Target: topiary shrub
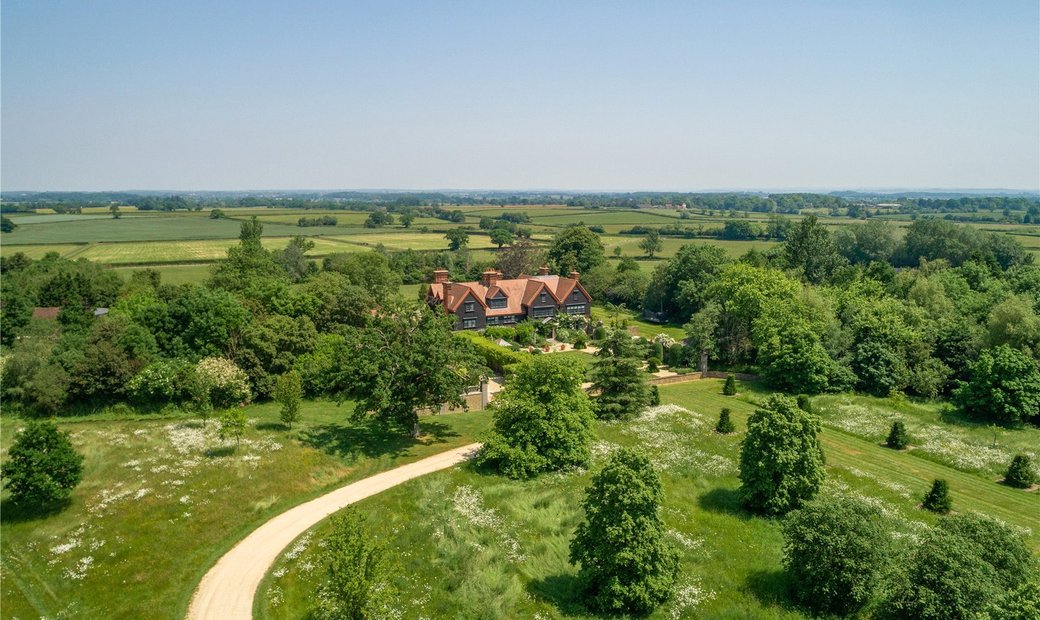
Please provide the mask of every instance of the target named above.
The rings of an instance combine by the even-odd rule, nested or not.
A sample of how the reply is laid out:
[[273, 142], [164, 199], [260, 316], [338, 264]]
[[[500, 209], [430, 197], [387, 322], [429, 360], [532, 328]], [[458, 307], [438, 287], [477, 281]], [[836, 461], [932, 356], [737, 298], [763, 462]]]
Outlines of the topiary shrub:
[[650, 385], [650, 398], [649, 402], [650, 406], [658, 406], [661, 402], [659, 389], [657, 385]]
[[574, 338], [573, 348], [576, 350], [584, 350], [587, 346], [587, 340], [585, 334], [579, 334]]
[[685, 350], [682, 344], [676, 343], [666, 348], [664, 359], [665, 363], [671, 367], [682, 366], [685, 354]]
[[655, 357], [651, 357], [647, 363], [647, 371], [650, 373], [657, 373], [660, 369], [660, 360]]
[[905, 427], [902, 421], [898, 421], [893, 422], [890, 432], [886, 440], [887, 447], [898, 450], [904, 449], [908, 444]]
[[723, 389], [723, 394], [728, 396], [732, 396], [737, 394], [736, 380], [733, 374], [728, 375], [725, 381]]
[[950, 498], [948, 484], [946, 480], [942, 479], [936, 479], [933, 484], [930, 490], [923, 500], [922, 507], [929, 511], [941, 514], [949, 513], [952, 506], [952, 499]]
[[655, 358], [659, 360], [663, 360], [664, 356], [664, 346], [661, 341], [655, 340], [652, 344], [650, 350], [651, 358]]
[[729, 434], [735, 431], [735, 426], [730, 417], [731, 412], [729, 408], [722, 408], [720, 412], [720, 416], [715, 428], [716, 432], [723, 434]]
[[1004, 480], [1005, 484], [1018, 488], [1028, 488], [1035, 484], [1037, 480], [1031, 461], [1028, 456], [1022, 455], [1016, 455], [1013, 459], [1005, 475]]
[[608, 331], [604, 325], [598, 325], [595, 329], [593, 333], [593, 340], [600, 341], [606, 339], [608, 336]]
[[77, 484], [81, 481], [83, 468], [83, 457], [74, 450], [67, 433], [59, 431], [55, 425], [48, 421], [34, 421], [28, 423], [24, 430], [17, 435], [8, 453], [9, 459], [0, 469], [0, 474], [15, 503], [39, 508], [67, 499]]

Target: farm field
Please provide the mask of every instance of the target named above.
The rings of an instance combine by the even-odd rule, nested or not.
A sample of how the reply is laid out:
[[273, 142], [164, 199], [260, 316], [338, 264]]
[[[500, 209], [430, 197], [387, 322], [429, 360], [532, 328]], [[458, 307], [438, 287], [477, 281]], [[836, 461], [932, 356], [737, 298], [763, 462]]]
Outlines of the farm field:
[[[4, 618], [183, 618], [194, 586], [208, 568], [243, 535], [272, 516], [325, 490], [474, 440], [488, 422], [486, 413], [451, 414], [425, 419], [420, 440], [384, 431], [375, 424], [349, 422], [351, 406], [324, 402], [306, 402], [301, 423], [288, 433], [278, 422], [278, 405], [266, 404], [247, 407], [250, 425], [240, 447], [218, 440], [215, 420], [203, 427], [199, 421], [183, 417], [138, 416], [134, 419], [58, 419], [59, 427], [72, 433], [73, 444], [86, 456], [83, 483], [76, 489], [69, 507], [55, 516], [27, 519], [5, 502], [0, 530], [0, 586]], [[0, 423], [3, 456], [22, 421], [5, 417]]]
[[[131, 264], [144, 263], [149, 264], [200, 261], [214, 261], [225, 258], [227, 250], [238, 242], [234, 239], [101, 243], [31, 246], [4, 246], [3, 255], [21, 251], [31, 258], [41, 258], [48, 252], [55, 251], [64, 257], [72, 259], [84, 258], [103, 264]], [[308, 255], [319, 256], [341, 252], [364, 251], [362, 246], [321, 238], [312, 238], [315, 245]], [[283, 249], [289, 243], [290, 237], [265, 237], [262, 245], [271, 250]]]
[[[53, 251], [70, 259], [83, 258], [109, 265], [156, 265], [214, 261], [225, 257], [226, 249], [236, 243], [241, 222], [255, 214], [264, 223], [265, 247], [281, 249], [292, 235], [310, 236], [316, 245], [309, 255], [318, 257], [337, 252], [363, 251], [381, 245], [388, 250], [442, 251], [448, 248], [443, 232], [459, 225], [435, 218], [417, 218], [409, 230], [397, 225], [373, 230], [362, 226], [368, 212], [337, 210], [310, 210], [275, 208], [226, 208], [227, 219], [210, 219], [207, 212], [141, 212], [126, 208], [124, 217], [114, 220], [97, 207], [84, 214], [12, 214], [18, 230], [0, 235], [0, 254], [7, 256], [19, 251], [36, 260]], [[601, 236], [609, 258], [618, 246], [625, 256], [641, 257], [644, 253], [638, 247], [641, 236], [616, 234], [635, 225], [664, 225], [677, 222], [685, 226], [718, 227], [733, 219], [719, 214], [702, 215], [696, 210], [687, 211], [687, 219], [679, 219], [679, 211], [668, 209], [613, 210], [544, 205], [498, 207], [481, 205], [452, 208], [465, 212], [471, 232], [470, 247], [474, 258], [489, 259], [496, 246], [475, 226], [481, 217], [510, 212], [526, 212], [533, 220], [525, 225], [533, 230], [535, 241], [545, 243], [563, 227], [577, 222], [604, 227], [606, 234]], [[752, 248], [764, 251], [777, 245], [774, 241], [732, 241], [703, 238], [689, 239], [666, 237], [656, 259], [669, 259], [685, 244], [721, 246], [731, 258], [737, 258]], [[1040, 227], [1024, 225], [981, 223], [973, 225], [988, 231], [1010, 234], [1034, 254], [1040, 254]], [[301, 227], [294, 225], [300, 217], [314, 217], [326, 214], [334, 215], [340, 223], [333, 227]], [[863, 220], [826, 217], [821, 221], [831, 229]], [[203, 270], [175, 269], [177, 282], [191, 281], [188, 276], [204, 274]], [[749, 213], [746, 219], [763, 226], [768, 220], [767, 214]], [[639, 262], [641, 269], [652, 272], [659, 260]], [[894, 220], [897, 226], [909, 225], [910, 219]]]
[[[545, 476], [529, 481], [513, 481], [464, 466], [416, 480], [357, 504], [373, 536], [387, 545], [402, 617], [506, 618], [527, 617], [585, 618], [573, 588], [576, 571], [567, 561], [569, 540], [581, 517], [579, 505], [590, 476], [618, 446], [637, 446], [649, 452], [665, 484], [662, 514], [670, 540], [681, 554], [682, 571], [676, 596], [653, 614], [651, 618], [807, 618], [786, 601], [779, 521], [751, 516], [742, 511], [737, 500], [739, 443], [749, 415], [766, 393], [755, 385], [743, 385], [737, 397], [721, 396], [722, 381], [708, 380], [660, 387], [662, 401], [685, 409], [662, 408], [629, 423], [597, 423], [593, 466], [588, 470]], [[913, 541], [934, 522], [934, 516], [916, 507], [934, 477], [950, 481], [956, 511], [983, 511], [1027, 530], [1030, 547], [1040, 551], [1040, 533], [1036, 526], [1040, 495], [999, 486], [988, 472], [966, 471], [923, 458], [914, 451], [896, 452], [840, 429], [843, 420], [860, 412], [842, 409], [851, 405], [922, 424], [936, 422], [937, 406], [908, 406], [896, 401], [839, 397], [818, 400], [826, 418], [822, 439], [828, 465], [824, 493], [856, 495], [881, 507], [900, 540]], [[328, 524], [302, 537], [268, 574], [253, 612], [260, 618], [296, 618], [305, 615], [322, 571], [318, 544]], [[1007, 452], [1040, 443], [1040, 430], [1033, 429], [998, 438], [997, 449]], [[966, 456], [992, 441], [955, 425], [944, 426], [967, 442], [950, 450]], [[712, 431], [720, 407], [731, 407], [738, 432], [728, 437]]]

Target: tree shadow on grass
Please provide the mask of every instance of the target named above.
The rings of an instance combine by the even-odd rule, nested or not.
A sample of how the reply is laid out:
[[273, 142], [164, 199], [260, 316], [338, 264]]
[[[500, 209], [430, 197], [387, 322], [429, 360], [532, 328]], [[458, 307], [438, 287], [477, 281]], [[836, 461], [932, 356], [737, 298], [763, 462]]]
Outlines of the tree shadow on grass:
[[752, 518], [751, 514], [744, 510], [740, 500], [738, 489], [716, 488], [698, 498], [698, 505], [704, 509], [713, 512], [727, 514], [746, 520]]
[[57, 514], [66, 509], [71, 503], [70, 499], [61, 500], [47, 504], [39, 505], [17, 503], [10, 498], [0, 501], [0, 523], [9, 524], [41, 520]]
[[402, 456], [411, 448], [417, 445], [431, 445], [445, 442], [449, 439], [460, 435], [445, 424], [431, 420], [423, 420], [420, 424], [420, 438], [414, 438], [400, 429], [388, 426], [375, 419], [367, 419], [359, 422], [339, 424], [324, 424], [311, 427], [300, 432], [300, 441], [305, 445], [322, 451], [332, 456], [355, 458], [362, 456], [373, 458], [384, 456]]
[[283, 423], [279, 422], [261, 422], [256, 424], [255, 428], [258, 430], [263, 431], [269, 430], [274, 431], [289, 431], [288, 426]]
[[586, 615], [588, 612], [582, 604], [582, 594], [578, 577], [573, 574], [557, 574], [529, 582], [527, 586], [528, 591], [533, 595], [552, 604], [564, 615], [581, 616]]
[[236, 452], [237, 446], [233, 445], [225, 446], [207, 449], [204, 454], [210, 458], [220, 458], [230, 456]]
[[763, 605], [769, 607], [778, 607], [792, 611], [806, 611], [799, 608], [791, 599], [789, 595], [790, 589], [790, 581], [786, 573], [782, 570], [757, 570], [748, 574], [745, 583], [745, 589]]

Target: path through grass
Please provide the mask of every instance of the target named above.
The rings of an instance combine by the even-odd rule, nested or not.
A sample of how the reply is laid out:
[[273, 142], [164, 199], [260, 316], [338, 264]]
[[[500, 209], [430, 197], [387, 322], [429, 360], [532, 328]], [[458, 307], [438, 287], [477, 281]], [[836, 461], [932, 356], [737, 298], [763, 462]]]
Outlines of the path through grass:
[[[42, 519], [23, 514], [6, 501], [0, 509], [0, 570], [4, 617], [129, 618], [183, 618], [193, 589], [206, 570], [240, 538], [273, 515], [331, 488], [472, 441], [486, 425], [485, 413], [465, 413], [425, 418], [419, 442], [371, 423], [352, 424], [347, 419], [352, 407], [319, 402], [304, 404], [302, 423], [288, 433], [277, 421], [277, 407], [270, 404], [248, 407], [251, 425], [239, 448], [219, 441], [213, 420], [205, 428], [195, 420], [151, 418], [124, 420], [85, 419], [60, 421], [86, 459], [83, 483], [76, 489], [68, 509]], [[22, 421], [4, 418], [1, 423], [5, 453]]]

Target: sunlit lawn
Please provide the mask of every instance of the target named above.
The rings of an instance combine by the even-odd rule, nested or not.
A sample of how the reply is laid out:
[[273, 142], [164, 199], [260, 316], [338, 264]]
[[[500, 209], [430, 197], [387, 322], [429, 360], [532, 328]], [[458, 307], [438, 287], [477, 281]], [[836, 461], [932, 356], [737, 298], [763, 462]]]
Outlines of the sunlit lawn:
[[[251, 425], [239, 447], [218, 440], [214, 420], [204, 428], [194, 419], [146, 417], [135, 420], [61, 419], [59, 426], [71, 432], [75, 446], [86, 456], [84, 478], [65, 511], [44, 518], [23, 514], [3, 498], [0, 533], [3, 618], [182, 618], [195, 585], [217, 558], [242, 536], [272, 516], [327, 489], [430, 454], [474, 441], [489, 419], [485, 413], [464, 413], [425, 418], [421, 440], [415, 442], [399, 432], [349, 422], [351, 405], [309, 401], [303, 408], [303, 421], [290, 432], [277, 423], [277, 407], [271, 404], [248, 407]], [[5, 454], [22, 421], [5, 417], [1, 423]]]

